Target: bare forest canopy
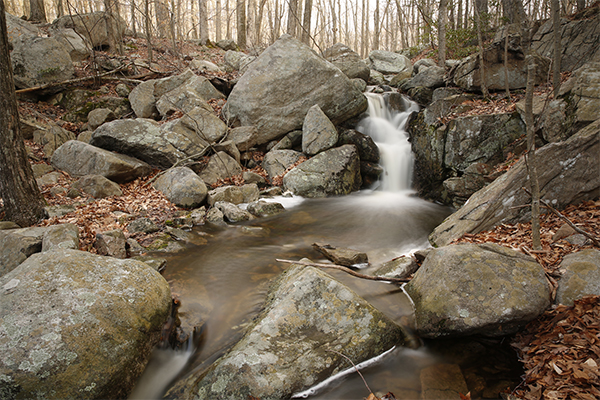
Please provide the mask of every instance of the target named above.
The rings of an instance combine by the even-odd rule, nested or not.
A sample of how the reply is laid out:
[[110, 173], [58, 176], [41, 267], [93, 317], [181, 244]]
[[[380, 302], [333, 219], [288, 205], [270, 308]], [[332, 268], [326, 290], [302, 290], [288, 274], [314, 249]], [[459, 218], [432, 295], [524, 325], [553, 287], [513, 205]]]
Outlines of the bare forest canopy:
[[[29, 20], [50, 22], [59, 16], [89, 13], [108, 9], [125, 21], [130, 35], [158, 37], [179, 40], [198, 39], [202, 42], [234, 39], [242, 49], [258, 50], [272, 44], [282, 33], [288, 33], [319, 49], [324, 49], [338, 42], [348, 45], [365, 58], [372, 49], [395, 51], [401, 49], [437, 46], [440, 2], [447, 6], [447, 38], [448, 58], [459, 58], [469, 54], [467, 48], [477, 46], [474, 30], [474, 9], [479, 10], [484, 31], [514, 21], [513, 15], [517, 13], [532, 21], [550, 18], [551, 0], [504, 0], [500, 1], [476, 0], [239, 0], [5, 0], [6, 10], [13, 15], [24, 16]], [[567, 15], [590, 5], [591, 0], [561, 0], [561, 14]]]

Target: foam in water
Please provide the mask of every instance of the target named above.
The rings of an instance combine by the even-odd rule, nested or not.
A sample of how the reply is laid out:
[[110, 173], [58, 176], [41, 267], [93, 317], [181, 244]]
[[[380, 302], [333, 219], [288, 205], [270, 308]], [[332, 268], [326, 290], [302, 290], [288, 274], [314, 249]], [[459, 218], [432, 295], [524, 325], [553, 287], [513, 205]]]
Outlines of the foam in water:
[[379, 147], [381, 160], [380, 161], [384, 169], [380, 190], [396, 192], [410, 189], [413, 170], [413, 157], [410, 144], [405, 130], [405, 126], [409, 115], [414, 111], [418, 111], [418, 107], [415, 103], [405, 99], [406, 111], [394, 113], [389, 110], [382, 95], [371, 93], [366, 93], [368, 101], [368, 110], [369, 116], [362, 121], [356, 129], [362, 133], [370, 136]]

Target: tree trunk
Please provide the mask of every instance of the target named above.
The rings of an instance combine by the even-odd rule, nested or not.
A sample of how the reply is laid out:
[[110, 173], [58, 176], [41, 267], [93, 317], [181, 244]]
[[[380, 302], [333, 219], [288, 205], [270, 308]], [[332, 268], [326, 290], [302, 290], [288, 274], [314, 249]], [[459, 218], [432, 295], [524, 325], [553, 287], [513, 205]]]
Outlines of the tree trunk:
[[301, 41], [306, 44], [310, 46], [311, 30], [311, 23], [312, 9], [313, 3], [312, 5], [312, 0], [305, 0], [304, 13], [302, 26], [302, 30]]
[[150, 0], [144, 0], [145, 23], [145, 33], [147, 45], [148, 58], [148, 62], [149, 66], [153, 61], [152, 44], [151, 37], [152, 39], [151, 24], [150, 8], [149, 6]]
[[261, 43], [262, 24], [264, 12], [264, 8], [266, 4], [266, 0], [259, 0], [259, 4], [256, 21], [255, 22], [255, 28], [257, 44], [259, 47]]
[[560, 76], [561, 68], [561, 26], [559, 8], [559, 0], [552, 0], [553, 29], [553, 46], [554, 44], [553, 52], [553, 87], [554, 99], [558, 98], [561, 82], [561, 74]]
[[463, 1], [464, 0], [457, 0], [456, 23], [457, 30], [458, 29], [463, 29], [462, 11]]
[[256, 0], [247, 0], [247, 9], [246, 16], [247, 16], [246, 23], [246, 29], [247, 43], [249, 43], [251, 47], [255, 47], [257, 45], [257, 41], [255, 28], [256, 14]]
[[581, 10], [585, 9], [586, 5], [586, 0], [577, 0], [577, 11], [581, 11]]
[[440, 0], [439, 6], [438, 35], [438, 52], [439, 66], [443, 68], [445, 67], [446, 57], [446, 38], [447, 16], [447, 0]]
[[64, 7], [63, 0], [57, 0], [56, 4], [56, 8], [57, 18], [64, 16]]
[[534, 250], [541, 250], [540, 229], [540, 223], [539, 218], [540, 212], [539, 208], [540, 198], [539, 185], [535, 153], [535, 129], [532, 109], [534, 84], [534, 72], [536, 67], [531, 56], [527, 56], [528, 62], [528, 67], [527, 84], [525, 102], [525, 115], [527, 134], [527, 141], [528, 149], [526, 157], [532, 201], [532, 241]]
[[28, 20], [32, 22], [47, 22], [46, 14], [45, 11], [44, 0], [29, 0], [30, 10], [30, 14]]
[[274, 19], [273, 28], [273, 32], [271, 42], [272, 43], [279, 38], [281, 29], [281, 20], [280, 9], [279, 0], [275, 0]]
[[237, 0], [236, 6], [237, 28], [237, 41], [238, 47], [242, 50], [246, 50], [246, 20], [245, 9], [246, 7], [245, 0]]
[[221, 40], [222, 40], [222, 20], [221, 16], [222, 6], [221, 0], [216, 0], [215, 7], [215, 41], [217, 42]]
[[289, 0], [288, 16], [287, 27], [287, 33], [292, 36], [296, 38], [297, 24], [297, 19], [299, 18], [297, 14], [298, 6], [298, 0]]
[[477, 31], [479, 50], [479, 59], [480, 81], [481, 89], [484, 99], [489, 99], [489, 93], [487, 88], [485, 71], [484, 52], [482, 34], [481, 20], [477, 6], [477, 2], [475, 2], [475, 8], [474, 12], [476, 19]]
[[118, 11], [116, 7], [116, 2], [113, 0], [104, 0], [105, 16], [105, 20], [108, 38], [109, 46], [110, 51], [117, 53], [121, 55], [124, 53], [122, 38], [120, 34], [119, 23]]
[[365, 58], [367, 49], [366, 42], [367, 30], [365, 26], [369, 19], [365, 17], [369, 14], [368, 13], [366, 5], [365, 0], [362, 0], [362, 9], [361, 38], [361, 48], [360, 53], [362, 58]]
[[332, 20], [332, 33], [333, 37], [332, 41], [334, 45], [336, 43], [338, 42], [338, 38], [337, 33], [338, 33], [337, 28], [337, 17], [335, 7], [335, 0], [330, 0], [330, 13]]
[[374, 31], [372, 48], [373, 50], [377, 50], [379, 49], [380, 37], [380, 21], [379, 9], [380, 3], [379, 5], [379, 0], [376, 0], [375, 4], [374, 13]]
[[10, 59], [4, 2], [0, 0], [0, 191], [4, 205], [5, 219], [12, 221], [23, 227], [32, 225], [44, 218], [45, 214], [44, 206], [45, 202], [38, 187], [28, 160], [21, 132], [14, 85], [12, 67]]
[[209, 41], [208, 17], [207, 0], [199, 0], [199, 37], [200, 43], [204, 45]]

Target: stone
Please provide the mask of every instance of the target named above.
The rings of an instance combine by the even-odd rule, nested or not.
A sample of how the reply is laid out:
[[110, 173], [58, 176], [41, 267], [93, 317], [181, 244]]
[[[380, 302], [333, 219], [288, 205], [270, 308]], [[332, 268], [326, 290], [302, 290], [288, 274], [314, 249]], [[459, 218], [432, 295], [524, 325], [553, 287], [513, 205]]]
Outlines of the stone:
[[233, 204], [228, 202], [221, 201], [215, 203], [214, 207], [218, 209], [222, 212], [225, 219], [229, 222], [234, 223], [254, 219], [254, 216], [247, 211], [242, 209], [237, 206]]
[[203, 376], [191, 375], [186, 382], [193, 387], [187, 397], [230, 399], [244, 399], [251, 395], [264, 400], [284, 399], [323, 380], [347, 368], [347, 360], [340, 355], [327, 350], [332, 349], [350, 356], [355, 363], [360, 363], [404, 341], [407, 335], [402, 329], [349, 289], [323, 272], [311, 267], [293, 266], [284, 273], [270, 291], [265, 309], [254, 322], [244, 337]]
[[[600, 195], [600, 176], [597, 172], [599, 167], [600, 139], [600, 118], [565, 141], [546, 145], [536, 151], [536, 158], [538, 162], [538, 178], [542, 199], [559, 209], [569, 204], [575, 204], [584, 200], [597, 199]], [[530, 208], [522, 207], [529, 204], [531, 197], [520, 188], [527, 186], [527, 170], [524, 160], [520, 160], [506, 173], [487, 186], [472, 195], [468, 203], [435, 228], [429, 239], [434, 246], [443, 246], [467, 233], [476, 233], [490, 229], [503, 222], [511, 223], [530, 219]]]
[[194, 75], [179, 86], [161, 96], [156, 100], [156, 108], [161, 117], [165, 117], [170, 115], [176, 111], [181, 111], [188, 114], [194, 108], [199, 107], [213, 113], [212, 108], [207, 104], [207, 100], [214, 99], [224, 99], [224, 95], [215, 89], [207, 78]]
[[[566, 123], [567, 135], [568, 136], [591, 123], [597, 119], [600, 106], [600, 59], [598, 62], [588, 63], [573, 72], [569, 80], [561, 87], [559, 95], [568, 105], [565, 113], [567, 117]], [[551, 118], [545, 125], [546, 127], [554, 122]], [[544, 114], [550, 116], [549, 113]]]
[[33, 173], [35, 178], [39, 178], [44, 175], [53, 171], [55, 171], [53, 167], [47, 164], [33, 164], [31, 165]]
[[[140, 245], [138, 241], [132, 238], [130, 238], [126, 240], [126, 249], [128, 257], [133, 258], [137, 258], [135, 257], [140, 256], [146, 253], [146, 249], [142, 246]], [[148, 264], [156, 270], [159, 270], [155, 268], [154, 268], [149, 262]], [[141, 260], [139, 261], [143, 261], [145, 260]]]
[[0, 278], [13, 270], [30, 256], [35, 253], [41, 252], [44, 233], [46, 232], [47, 228], [35, 227], [37, 228], [27, 228], [4, 230], [0, 231]]
[[[44, 208], [49, 218], [60, 217], [76, 211], [76, 207], [72, 205], [68, 205], [60, 205], [48, 206]], [[67, 196], [70, 197], [71, 191], [67, 192]], [[73, 197], [77, 197], [81, 196], [81, 192], [78, 195]]]
[[69, 54], [61, 44], [56, 39], [49, 37], [31, 37], [17, 40], [13, 43], [13, 49], [10, 55], [14, 76], [15, 87], [19, 89], [33, 87], [50, 83], [66, 81], [72, 78], [74, 74], [74, 68]]
[[133, 256], [132, 259], [140, 261], [146, 264], [151, 268], [159, 273], [165, 269], [167, 262], [166, 258], [151, 256], [143, 255]]
[[201, 72], [220, 73], [222, 72], [220, 68], [215, 64], [207, 60], [199, 59], [194, 58], [190, 63], [189, 66], [194, 69], [198, 70]]
[[78, 34], [72, 29], [67, 28], [65, 29], [51, 29], [50, 32], [51, 36], [59, 42], [69, 54], [72, 61], [75, 62], [83, 61], [89, 57], [91, 53], [91, 44], [83, 37]]
[[270, 180], [283, 174], [288, 168], [296, 163], [303, 157], [302, 153], [292, 150], [270, 150], [265, 156], [262, 162], [261, 166], [267, 173]]
[[255, 56], [251, 56], [239, 51], [231, 50], [227, 50], [224, 56], [224, 62], [229, 69], [235, 71], [239, 71], [243, 74], [249, 64], [257, 58]]
[[312, 247], [335, 264], [350, 267], [359, 265], [362, 266], [368, 265], [368, 257], [366, 253], [357, 250], [346, 248], [339, 248], [323, 243], [313, 243]]
[[211, 156], [207, 165], [204, 170], [201, 171], [199, 175], [206, 184], [211, 185], [215, 184], [220, 179], [228, 178], [242, 173], [242, 168], [236, 160], [223, 151], [221, 151]]
[[314, 105], [307, 112], [302, 128], [302, 151], [309, 156], [312, 156], [329, 149], [336, 145], [338, 138], [338, 134], [335, 127], [323, 112], [318, 105]]
[[127, 85], [123, 83], [119, 83], [115, 88], [116, 93], [121, 97], [127, 98], [131, 92], [131, 90]]
[[228, 138], [233, 141], [239, 150], [240, 151], [247, 151], [256, 145], [257, 129], [253, 126], [241, 126], [232, 128], [229, 133]]
[[217, 152], [222, 151], [228, 154], [235, 159], [237, 163], [240, 163], [240, 153], [238, 149], [232, 140], [226, 140], [213, 145], [214, 151]]
[[152, 168], [144, 162], [135, 158], [105, 150], [85, 143], [80, 141], [68, 141], [54, 152], [51, 161], [54, 167], [66, 172], [75, 177], [89, 175], [100, 175], [115, 182], [124, 183], [140, 177], [146, 176], [152, 172]]
[[135, 115], [139, 118], [157, 118], [159, 114], [156, 108], [156, 99], [154, 95], [154, 87], [155, 83], [152, 79], [141, 83], [137, 86], [129, 93], [128, 98]]
[[292, 149], [301, 150], [302, 140], [302, 130], [295, 130], [287, 134], [268, 151]]
[[562, 273], [562, 276], [558, 283], [558, 287], [556, 295], [556, 303], [572, 306], [575, 301], [585, 296], [592, 295], [596, 296], [600, 295], [600, 251], [593, 249], [586, 249], [566, 255], [563, 259], [559, 268]]
[[180, 207], [189, 208], [199, 207], [206, 199], [208, 191], [204, 181], [188, 167], [177, 167], [169, 170], [158, 178], [153, 185], [154, 188], [162, 192], [167, 198], [171, 202]]
[[6, 12], [5, 14], [6, 18], [8, 41], [14, 48], [15, 43], [21, 40], [35, 37], [40, 36], [40, 30], [34, 25], [15, 16]]
[[355, 78], [351, 79], [351, 82], [359, 92], [363, 93], [366, 91], [367, 87], [367, 81], [364, 80], [359, 78]]
[[33, 135], [33, 141], [42, 146], [44, 153], [47, 158], [51, 158], [55, 150], [68, 141], [77, 138], [73, 132], [66, 130], [55, 124], [50, 124], [47, 129], [36, 130]]
[[36, 182], [39, 188], [40, 187], [47, 185], [53, 185], [57, 184], [62, 176], [62, 174], [58, 172], [54, 171], [46, 174], [36, 179]]
[[416, 272], [419, 268], [419, 266], [415, 260], [411, 257], [401, 256], [385, 262], [378, 268], [374, 271], [374, 275], [376, 276], [392, 278], [405, 279]]
[[440, 67], [436, 66], [432, 66], [422, 70], [413, 77], [406, 82], [401, 86], [402, 90], [407, 91], [410, 89], [418, 87], [423, 87], [435, 89], [444, 86], [445, 68]]
[[238, 47], [234, 40], [230, 39], [222, 39], [222, 40], [215, 42], [216, 46], [226, 51], [229, 50], [237, 50]]
[[123, 194], [118, 184], [100, 175], [87, 175], [74, 182], [72, 186], [73, 188], [84, 192], [95, 198], [104, 198], [114, 196], [122, 196]]
[[127, 227], [128, 232], [131, 233], [142, 232], [147, 234], [156, 232], [160, 230], [157, 224], [149, 218], [144, 217], [136, 219], [129, 223]]
[[333, 64], [337, 67], [350, 79], [359, 78], [365, 82], [369, 80], [370, 70], [366, 63], [362, 60], [358, 54], [347, 46], [341, 43], [337, 43], [323, 51], [323, 55], [325, 59]]
[[459, 365], [455, 364], [444, 364], [438, 363], [431, 366], [423, 368], [420, 373], [421, 391], [423, 400], [443, 399], [452, 400], [461, 400], [465, 393], [470, 392]]
[[215, 143], [221, 140], [226, 134], [228, 130], [227, 125], [215, 115], [212, 109], [209, 110], [202, 107], [195, 107], [180, 119], [181, 123], [207, 143]]
[[282, 204], [275, 202], [268, 202], [263, 200], [260, 200], [249, 203], [246, 210], [254, 216], [259, 217], [267, 217], [281, 213], [285, 211], [285, 209]]
[[379, 85], [383, 85], [389, 83], [381, 72], [371, 69], [370, 72], [370, 76], [368, 82], [369, 85], [374, 85], [378, 86]]
[[398, 74], [406, 70], [412, 71], [412, 65], [410, 61], [407, 57], [397, 53], [383, 50], [373, 50], [369, 55], [368, 59], [370, 63], [370, 68], [375, 70], [384, 75], [393, 75]]
[[[96, 12], [85, 14], [65, 15], [53, 21], [52, 28], [70, 28], [88, 40], [93, 48], [99, 48], [110, 45], [108, 35], [106, 23], [107, 16], [103, 11]], [[116, 26], [122, 38], [127, 24], [119, 17]], [[115, 18], [114, 13], [112, 18]]]
[[353, 129], [344, 129], [339, 135], [337, 145], [340, 146], [346, 144], [352, 144], [357, 148], [360, 160], [369, 162], [378, 163], [380, 159], [380, 154], [379, 149], [371, 137]]
[[252, 183], [256, 184], [261, 187], [266, 185], [266, 178], [261, 175], [257, 173], [250, 171], [243, 171], [242, 176], [244, 182], [248, 184]]
[[5, 230], [15, 229], [19, 229], [20, 227], [19, 225], [14, 222], [10, 221], [0, 221], [0, 231]]
[[96, 236], [96, 241], [94, 245], [100, 255], [113, 257], [123, 259], [127, 257], [126, 246], [126, 239], [122, 230], [118, 229], [97, 233]]
[[91, 111], [90, 112], [87, 117], [88, 123], [88, 128], [93, 131], [94, 130], [105, 122], [109, 122], [117, 118], [116, 117], [113, 111], [109, 109], [103, 108], [98, 108]]
[[49, 227], [43, 235], [42, 240], [42, 252], [44, 252], [59, 249], [68, 249], [79, 250], [79, 229], [76, 225], [69, 223], [63, 224], [53, 225]]
[[284, 189], [292, 192], [297, 195], [307, 197], [321, 197], [345, 195], [359, 189], [362, 184], [360, 172], [360, 163], [356, 147], [352, 145], [343, 145], [323, 152], [295, 167], [284, 176], [283, 181]]
[[432, 250], [412, 279], [404, 288], [414, 302], [416, 331], [419, 336], [429, 338], [448, 336], [464, 336], [478, 334], [489, 336], [502, 336], [514, 333], [543, 312], [549, 305], [550, 293], [544, 270], [533, 258], [511, 249], [494, 244], [487, 243], [479, 245], [468, 244], [447, 246]]
[[474, 95], [466, 93], [459, 89], [453, 88], [436, 88], [432, 95], [432, 101], [424, 111], [424, 117], [426, 125], [433, 125], [438, 123], [438, 120], [446, 116], [451, 113], [461, 113], [469, 110], [473, 108], [473, 106], [469, 104], [465, 104], [466, 101], [474, 99]]
[[162, 328], [168, 317], [171, 305], [171, 295], [168, 283], [162, 276], [142, 262], [104, 257], [81, 251], [60, 249], [34, 255], [10, 273], [0, 277], [0, 331], [13, 333], [0, 335], [0, 373], [3, 398], [79, 398], [83, 393], [90, 398], [126, 398], [142, 373], [153, 349], [160, 339]]
[[240, 188], [237, 186], [226, 185], [228, 186], [224, 186], [218, 187], [208, 192], [207, 203], [211, 207], [215, 205], [215, 203], [221, 201], [230, 203], [235, 204], [239, 204], [244, 203], [244, 196]]
[[309, 108], [317, 104], [334, 125], [339, 124], [364, 112], [367, 107], [367, 100], [340, 70], [320, 57], [309, 47], [288, 35], [283, 35], [248, 66], [247, 70], [234, 87], [223, 110], [224, 117], [236, 126], [255, 126], [257, 130], [256, 145], [267, 143], [301, 127]]
[[259, 199], [260, 193], [259, 189], [257, 185], [253, 183], [250, 183], [240, 186], [240, 189], [243, 195], [244, 203], [249, 203], [255, 201]]
[[437, 65], [433, 59], [428, 58], [425, 58], [418, 60], [414, 63], [413, 68], [413, 76], [431, 67], [436, 67]]
[[206, 221], [217, 225], [226, 224], [224, 221], [224, 215], [222, 211], [215, 207], [211, 207], [207, 212], [205, 217]]

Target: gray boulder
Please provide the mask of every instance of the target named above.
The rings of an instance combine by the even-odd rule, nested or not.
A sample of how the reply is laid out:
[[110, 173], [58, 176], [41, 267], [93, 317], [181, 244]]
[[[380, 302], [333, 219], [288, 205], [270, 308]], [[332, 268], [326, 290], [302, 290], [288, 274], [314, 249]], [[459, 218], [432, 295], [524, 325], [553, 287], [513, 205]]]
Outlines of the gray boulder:
[[201, 171], [199, 175], [206, 184], [211, 185], [215, 184], [220, 179], [224, 179], [238, 175], [242, 173], [242, 169], [239, 163], [233, 158], [223, 151], [219, 151], [210, 158], [208, 163], [204, 170]]
[[300, 127], [309, 108], [317, 104], [334, 124], [338, 124], [362, 113], [367, 107], [367, 101], [346, 76], [340, 73], [339, 69], [321, 58], [310, 48], [288, 35], [284, 35], [264, 51], [248, 68], [233, 89], [223, 110], [224, 117], [239, 126], [255, 126], [257, 130], [256, 144], [266, 143]]
[[223, 39], [215, 43], [217, 47], [218, 47], [226, 51], [229, 50], [236, 50], [238, 47], [234, 40], [230, 39]]
[[302, 141], [302, 130], [297, 130], [288, 133], [271, 148], [270, 151], [292, 149], [301, 149]]
[[215, 203], [214, 207], [221, 211], [226, 221], [233, 223], [251, 220], [251, 219], [255, 219], [253, 215], [247, 211], [242, 209], [234, 204], [224, 201], [220, 201]]
[[97, 108], [89, 112], [87, 117], [88, 123], [88, 129], [94, 130], [105, 122], [109, 122], [116, 119], [116, 116], [112, 110], [105, 108]]
[[600, 295], [600, 251], [593, 249], [587, 249], [572, 253], [564, 257], [560, 265], [560, 269], [563, 274], [559, 282], [556, 297], [556, 303], [569, 306], [573, 305], [574, 301], [588, 295], [592, 295], [596, 296]]
[[100, 175], [86, 175], [73, 183], [72, 188], [86, 193], [95, 198], [104, 198], [114, 196], [120, 196], [123, 194], [118, 184]]
[[416, 331], [422, 337], [433, 338], [445, 336], [463, 336], [475, 334], [481, 334], [489, 336], [502, 336], [514, 333], [521, 327], [541, 314], [550, 304], [550, 292], [543, 268], [532, 258], [514, 250], [497, 245], [488, 243], [479, 245], [467, 244], [441, 247], [430, 252], [412, 280], [404, 288], [414, 302]]
[[324, 58], [336, 66], [350, 79], [359, 78], [365, 82], [369, 81], [370, 70], [366, 63], [362, 60], [358, 54], [347, 46], [341, 43], [337, 43], [326, 49], [323, 54]]
[[30, 228], [14, 229], [0, 231], [0, 277], [11, 271], [33, 254], [41, 251], [44, 234], [47, 232], [47, 228], [39, 227]]
[[323, 112], [318, 105], [314, 105], [307, 112], [302, 128], [302, 152], [308, 155], [312, 156], [329, 149], [336, 145], [338, 138], [338, 133], [335, 127]]
[[258, 186], [255, 184], [248, 184], [240, 186], [233, 186], [231, 185], [218, 187], [208, 192], [207, 202], [209, 206], [213, 206], [217, 202], [226, 202], [234, 204], [248, 203], [257, 200], [259, 196]]
[[91, 44], [83, 37], [78, 34], [72, 29], [66, 28], [68, 29], [50, 29], [51, 36], [57, 40], [65, 49], [69, 54], [73, 63], [87, 59], [91, 53]]
[[5, 13], [6, 19], [8, 39], [8, 42], [14, 47], [17, 42], [36, 37], [40, 35], [40, 31], [37, 27], [32, 24], [21, 19], [7, 12]]
[[[66, 15], [59, 18], [52, 23], [52, 27], [62, 29], [68, 28], [72, 29], [90, 42], [92, 47], [97, 48], [110, 45], [108, 35], [106, 23], [107, 17], [104, 12], [99, 11], [91, 13], [85, 14]], [[123, 37], [126, 25], [125, 21], [118, 17], [116, 26], [120, 37]], [[112, 18], [115, 18], [114, 13]]]
[[411, 257], [401, 256], [385, 262], [378, 268], [374, 271], [374, 275], [382, 277], [403, 279], [407, 278], [418, 270], [419, 266], [415, 260]]
[[382, 50], [372, 50], [368, 57], [370, 68], [375, 70], [384, 75], [395, 75], [407, 70], [412, 71], [412, 65], [410, 60], [406, 56], [393, 52]]
[[[590, 199], [597, 199], [600, 195], [600, 176], [597, 172], [599, 167], [600, 141], [600, 118], [564, 142], [548, 144], [536, 151], [539, 186], [543, 199], [559, 209], [567, 205]], [[476, 233], [490, 229], [502, 222], [514, 222], [530, 218], [530, 209], [524, 206], [530, 203], [530, 197], [521, 188], [527, 186], [527, 168], [522, 158], [506, 173], [484, 188], [474, 194], [466, 205], [449, 217], [433, 231], [428, 240], [435, 246], [443, 246], [467, 233]]]
[[49, 37], [32, 37], [14, 41], [11, 56], [11, 60], [14, 73], [14, 80], [16, 88], [25, 88], [32, 87], [49, 83], [65, 81], [72, 78], [74, 74], [74, 68], [69, 54], [64, 48], [56, 39]]
[[75, 250], [56, 250], [34, 255], [10, 273], [0, 278], [0, 331], [13, 333], [0, 335], [0, 377], [0, 391], [5, 399], [28, 398], [80, 398], [84, 392], [86, 398], [126, 398], [144, 369], [154, 345], [159, 341], [162, 328], [169, 314], [171, 299], [169, 285], [162, 276], [142, 262], [131, 260], [120, 260]]
[[419, 87], [434, 88], [432, 89], [438, 88], [444, 86], [445, 69], [441, 67], [435, 66], [430, 67], [420, 70], [417, 74], [402, 85], [402, 90], [406, 91], [413, 88]]
[[282, 174], [292, 165], [299, 161], [303, 154], [293, 150], [272, 150], [266, 154], [262, 162], [262, 167], [267, 173], [270, 180]]
[[189, 208], [198, 207], [204, 202], [207, 196], [207, 188], [202, 179], [188, 167], [177, 167], [168, 171], [158, 178], [153, 185], [154, 188], [162, 192], [167, 198], [171, 202], [180, 207]]
[[247, 209], [248, 212], [257, 217], [266, 217], [278, 214], [285, 211], [285, 209], [282, 204], [275, 202], [268, 202], [263, 200], [259, 200], [248, 204]]
[[40, 129], [33, 132], [33, 139], [37, 144], [41, 145], [45, 155], [48, 158], [52, 157], [55, 150], [68, 141], [77, 138], [73, 132], [64, 129], [53, 123], [45, 129]]
[[418, 60], [414, 63], [413, 68], [413, 76], [431, 67], [436, 67], [437, 65], [433, 59], [428, 58], [425, 58]]
[[54, 152], [51, 161], [53, 166], [58, 169], [62, 170], [76, 177], [88, 175], [100, 175], [118, 183], [124, 183], [149, 174], [152, 172], [152, 168], [144, 162], [134, 158], [102, 149], [77, 140], [72, 140], [64, 144]]
[[237, 147], [239, 151], [247, 151], [256, 145], [257, 129], [253, 126], [241, 126], [232, 128], [229, 133], [228, 138], [234, 142]]
[[235, 49], [230, 49], [232, 50], [227, 50], [224, 56], [224, 62], [229, 69], [230, 70], [239, 71], [243, 74], [246, 70], [249, 64], [257, 58], [255, 56], [251, 56], [239, 51], [235, 51]]
[[139, 218], [134, 220], [128, 224], [127, 229], [129, 233], [143, 232], [144, 233], [153, 233], [159, 231], [160, 229], [150, 218], [145, 217]]
[[193, 393], [189, 397], [224, 399], [244, 399], [251, 395], [264, 400], [283, 399], [347, 368], [347, 362], [338, 352], [345, 354], [356, 363], [366, 360], [394, 346], [404, 342], [406, 335], [402, 329], [349, 289], [323, 272], [311, 267], [294, 266], [286, 271], [270, 292], [266, 308], [241, 341], [216, 363], [201, 380], [193, 385]]
[[59, 249], [68, 249], [79, 250], [79, 228], [73, 224], [68, 223], [64, 224], [52, 225], [45, 231], [42, 237], [42, 252]]
[[343, 146], [325, 151], [289, 171], [283, 178], [284, 189], [292, 192], [297, 195], [308, 197], [322, 197], [348, 194], [360, 188], [362, 183], [360, 172], [360, 162], [355, 145], [344, 145]]
[[127, 241], [122, 230], [118, 229], [114, 229], [96, 234], [95, 247], [100, 255], [123, 259], [127, 257], [126, 246]]
[[380, 159], [380, 154], [379, 149], [371, 137], [353, 129], [347, 129], [340, 132], [337, 145], [340, 146], [346, 144], [353, 144], [357, 149], [361, 162], [364, 161], [378, 163]]

